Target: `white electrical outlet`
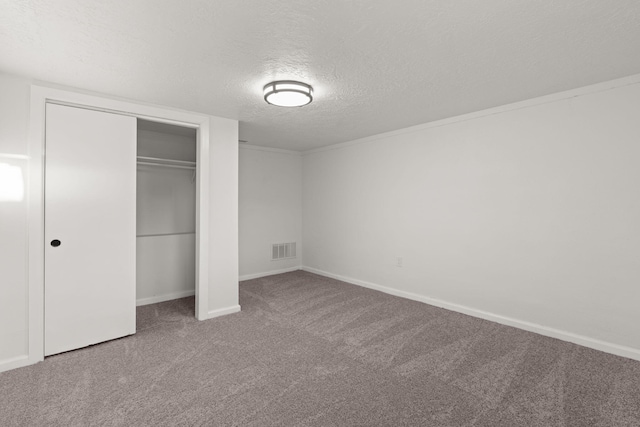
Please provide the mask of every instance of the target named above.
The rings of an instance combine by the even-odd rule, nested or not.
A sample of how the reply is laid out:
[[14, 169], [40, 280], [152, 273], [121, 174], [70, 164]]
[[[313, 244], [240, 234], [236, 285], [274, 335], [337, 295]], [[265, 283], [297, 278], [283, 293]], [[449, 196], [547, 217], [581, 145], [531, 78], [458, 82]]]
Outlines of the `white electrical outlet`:
[[402, 267], [403, 265], [403, 258], [401, 257], [397, 257], [397, 259], [396, 266], [398, 267]]

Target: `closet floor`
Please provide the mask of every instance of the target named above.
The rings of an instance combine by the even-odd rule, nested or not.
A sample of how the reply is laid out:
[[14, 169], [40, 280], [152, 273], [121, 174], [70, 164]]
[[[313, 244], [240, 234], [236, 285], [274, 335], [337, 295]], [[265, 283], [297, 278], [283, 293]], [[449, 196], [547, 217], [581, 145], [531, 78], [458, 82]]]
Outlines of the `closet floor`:
[[136, 327], [137, 333], [152, 328], [163, 327], [169, 325], [183, 324], [184, 325], [197, 322], [195, 315], [195, 297], [192, 296], [164, 302], [136, 307]]

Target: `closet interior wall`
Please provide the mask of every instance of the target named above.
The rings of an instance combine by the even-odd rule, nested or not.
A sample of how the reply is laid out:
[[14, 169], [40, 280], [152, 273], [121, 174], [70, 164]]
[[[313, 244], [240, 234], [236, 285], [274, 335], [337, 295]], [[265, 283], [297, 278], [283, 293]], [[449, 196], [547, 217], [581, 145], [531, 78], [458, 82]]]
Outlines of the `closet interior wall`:
[[144, 305], [189, 296], [195, 294], [195, 223], [196, 191], [195, 176], [196, 154], [196, 130], [166, 124], [150, 122], [138, 119], [137, 154], [137, 217], [136, 250], [137, 256], [136, 291], [137, 305]]

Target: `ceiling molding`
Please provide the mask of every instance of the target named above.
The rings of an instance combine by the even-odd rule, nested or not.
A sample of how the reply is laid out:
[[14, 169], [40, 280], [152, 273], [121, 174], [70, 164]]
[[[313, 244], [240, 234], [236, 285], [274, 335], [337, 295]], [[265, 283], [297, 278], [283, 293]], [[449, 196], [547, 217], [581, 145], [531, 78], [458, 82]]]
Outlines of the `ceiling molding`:
[[444, 126], [451, 124], [516, 110], [524, 109], [577, 97], [606, 91], [626, 86], [634, 85], [640, 83], [640, 74], [635, 74], [626, 77], [544, 96], [491, 108], [422, 124], [388, 132], [378, 134], [367, 137], [305, 151], [301, 151], [302, 155], [309, 155], [326, 151], [346, 148], [355, 145], [370, 143], [374, 141], [399, 135], [417, 132], [427, 129]]
[[300, 151], [290, 150], [285, 149], [253, 145], [244, 143], [240, 143], [238, 147], [242, 150], [249, 150], [269, 152], [284, 154], [295, 155], [300, 156], [304, 152]]

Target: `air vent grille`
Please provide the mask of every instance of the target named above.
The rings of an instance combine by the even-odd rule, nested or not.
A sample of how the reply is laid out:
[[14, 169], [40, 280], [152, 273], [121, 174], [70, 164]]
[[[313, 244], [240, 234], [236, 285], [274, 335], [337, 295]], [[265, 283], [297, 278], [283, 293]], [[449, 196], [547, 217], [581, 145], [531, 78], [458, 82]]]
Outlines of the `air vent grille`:
[[280, 243], [272, 245], [272, 260], [278, 260], [283, 259], [296, 258], [296, 245], [295, 241], [290, 243]]

